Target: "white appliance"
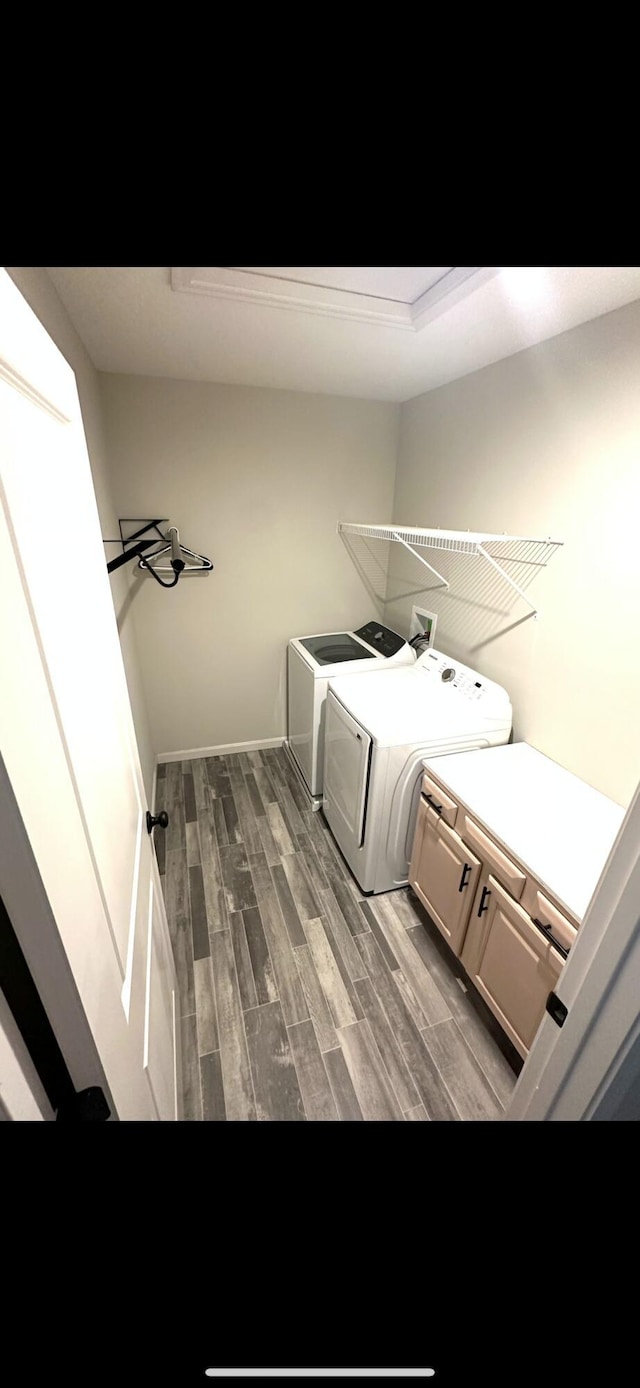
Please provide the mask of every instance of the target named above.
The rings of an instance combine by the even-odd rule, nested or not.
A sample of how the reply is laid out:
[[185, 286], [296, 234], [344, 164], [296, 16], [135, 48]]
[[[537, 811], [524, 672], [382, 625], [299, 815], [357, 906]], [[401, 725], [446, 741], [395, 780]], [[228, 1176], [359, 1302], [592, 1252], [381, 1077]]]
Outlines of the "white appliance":
[[406, 885], [420, 789], [422, 758], [507, 743], [513, 722], [510, 698], [502, 687], [435, 649], [420, 655], [412, 669], [389, 671], [382, 680], [376, 672], [357, 679], [347, 677], [330, 680], [326, 711], [323, 811], [334, 837], [363, 892], [379, 893]]
[[288, 647], [288, 739], [285, 745], [311, 799], [312, 808], [317, 809], [321, 805], [324, 749], [324, 715], [328, 682], [332, 676], [345, 672], [362, 674], [373, 670], [380, 671], [399, 665], [413, 665], [416, 661], [415, 651], [403, 637], [373, 619], [355, 631], [326, 633], [290, 639]]

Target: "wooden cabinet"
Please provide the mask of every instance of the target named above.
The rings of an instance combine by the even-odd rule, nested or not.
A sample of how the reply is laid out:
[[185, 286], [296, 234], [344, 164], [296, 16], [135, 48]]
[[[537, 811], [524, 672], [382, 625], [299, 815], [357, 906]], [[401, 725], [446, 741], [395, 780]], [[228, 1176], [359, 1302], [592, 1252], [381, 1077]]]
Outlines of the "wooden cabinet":
[[563, 958], [532, 919], [491, 874], [482, 873], [473, 905], [461, 955], [461, 962], [472, 981], [521, 1055], [526, 1056], [542, 1018], [549, 992], [554, 989], [564, 962]]
[[437, 810], [428, 805], [425, 798], [421, 797], [409, 875], [410, 884], [456, 954], [460, 953], [481, 868], [480, 861], [457, 834], [443, 819]]
[[457, 803], [431, 773], [424, 774], [408, 882], [462, 964], [469, 977], [521, 1055], [526, 1056], [542, 1019], [549, 992], [554, 989], [579, 923], [570, 921], [528, 871], [526, 865], [508, 853], [506, 844], [496, 842], [465, 807]]

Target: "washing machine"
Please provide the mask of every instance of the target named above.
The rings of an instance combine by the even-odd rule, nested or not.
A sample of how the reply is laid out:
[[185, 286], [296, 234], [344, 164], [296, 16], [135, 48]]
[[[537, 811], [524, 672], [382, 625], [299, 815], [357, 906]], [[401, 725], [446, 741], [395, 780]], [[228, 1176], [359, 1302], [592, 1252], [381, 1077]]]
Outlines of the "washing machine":
[[285, 746], [307, 793], [310, 808], [318, 809], [322, 802], [322, 782], [324, 751], [324, 718], [327, 689], [330, 678], [339, 673], [387, 672], [397, 666], [408, 666], [416, 663], [416, 654], [412, 646], [400, 635], [374, 619], [357, 630], [325, 633], [293, 638], [289, 641], [287, 665], [288, 685], [288, 734]]
[[388, 671], [383, 678], [376, 674], [330, 679], [326, 704], [323, 812], [340, 850], [364, 893], [378, 893], [406, 886], [420, 791], [423, 758], [504, 744], [510, 739], [513, 709], [505, 689], [435, 648], [420, 655], [411, 669]]

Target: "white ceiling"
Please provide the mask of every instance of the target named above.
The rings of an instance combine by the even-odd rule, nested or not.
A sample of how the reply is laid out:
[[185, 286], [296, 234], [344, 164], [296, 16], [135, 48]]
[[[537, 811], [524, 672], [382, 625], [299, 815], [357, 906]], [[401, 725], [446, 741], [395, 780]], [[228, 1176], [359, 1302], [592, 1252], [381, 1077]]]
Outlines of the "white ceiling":
[[[488, 267], [475, 274], [446, 267], [213, 267], [174, 271], [174, 282], [183, 275], [182, 292], [174, 290], [169, 267], [48, 267], [48, 273], [95, 365], [101, 371], [238, 384], [402, 402], [640, 298], [640, 267]], [[449, 282], [458, 286], [445, 294]], [[416, 304], [423, 310], [416, 320]]]

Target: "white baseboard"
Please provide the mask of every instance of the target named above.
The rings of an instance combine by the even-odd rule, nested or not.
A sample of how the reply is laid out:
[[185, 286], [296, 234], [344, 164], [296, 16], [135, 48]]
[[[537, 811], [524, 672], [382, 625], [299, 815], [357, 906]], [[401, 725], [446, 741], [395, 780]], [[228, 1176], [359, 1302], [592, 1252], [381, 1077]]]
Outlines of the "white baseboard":
[[229, 753], [239, 753], [266, 748], [283, 746], [285, 740], [284, 736], [270, 739], [261, 739], [253, 741], [192, 749], [158, 754], [156, 760], [156, 764], [223, 755]]

